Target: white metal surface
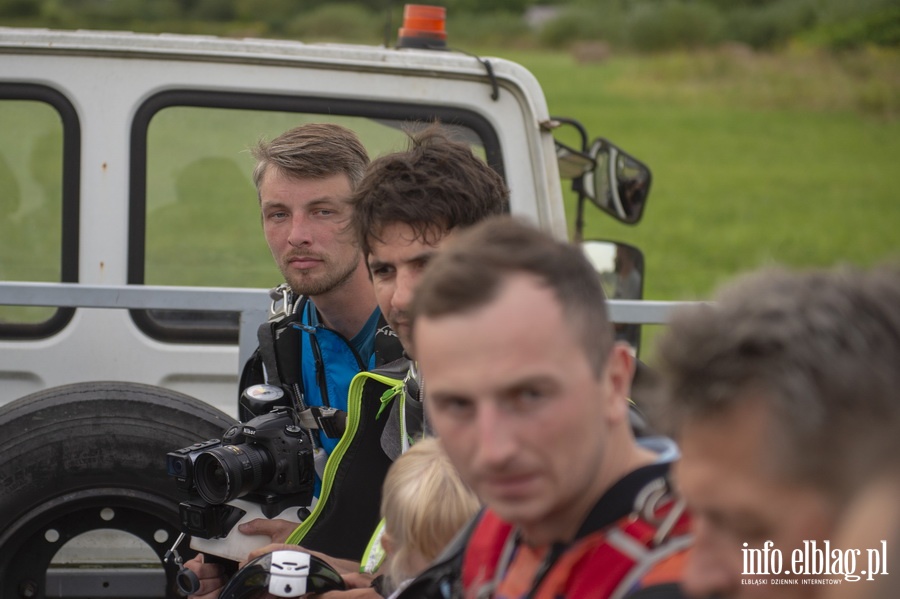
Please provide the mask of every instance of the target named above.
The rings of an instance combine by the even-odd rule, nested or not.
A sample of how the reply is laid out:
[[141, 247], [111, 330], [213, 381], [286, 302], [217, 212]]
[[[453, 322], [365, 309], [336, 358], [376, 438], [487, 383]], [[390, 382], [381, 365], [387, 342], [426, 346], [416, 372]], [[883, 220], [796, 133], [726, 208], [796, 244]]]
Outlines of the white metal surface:
[[[502, 59], [490, 58], [500, 91], [496, 101], [483, 64], [475, 57], [452, 53], [340, 45], [313, 45], [265, 40], [230, 40], [211, 37], [100, 32], [65, 32], [0, 28], [0, 82], [42, 84], [61, 92], [75, 106], [81, 129], [79, 284], [97, 286], [124, 286], [127, 282], [130, 136], [132, 120], [143, 100], [166, 89], [261, 93], [290, 96], [294, 94], [343, 100], [394, 102], [461, 108], [477, 113], [493, 127], [503, 148], [504, 170], [511, 189], [511, 210], [561, 238], [567, 235], [562, 195], [551, 134], [539, 126], [549, 118], [545, 99], [536, 79], [523, 67]], [[80, 309], [64, 330], [49, 338], [37, 340], [0, 340], [0, 404], [37, 390], [66, 383], [96, 380], [124, 380], [163, 386], [193, 395], [234, 416], [239, 362], [237, 346], [164, 343], [151, 339], [138, 329], [124, 309]], [[223, 310], [227, 301], [223, 295], [212, 301]], [[258, 308], [265, 309], [269, 299], [263, 295]]]

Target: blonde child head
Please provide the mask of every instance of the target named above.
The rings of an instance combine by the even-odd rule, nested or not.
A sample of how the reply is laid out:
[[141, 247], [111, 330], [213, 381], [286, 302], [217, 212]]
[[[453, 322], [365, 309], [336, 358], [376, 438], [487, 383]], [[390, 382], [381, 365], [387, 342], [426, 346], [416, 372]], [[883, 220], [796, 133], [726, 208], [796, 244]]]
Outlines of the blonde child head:
[[480, 507], [478, 499], [462, 481], [435, 438], [424, 438], [416, 443], [391, 466], [384, 481], [381, 507], [382, 517], [386, 520], [382, 544], [388, 556], [387, 567], [387, 578], [394, 585], [413, 577], [426, 568]]

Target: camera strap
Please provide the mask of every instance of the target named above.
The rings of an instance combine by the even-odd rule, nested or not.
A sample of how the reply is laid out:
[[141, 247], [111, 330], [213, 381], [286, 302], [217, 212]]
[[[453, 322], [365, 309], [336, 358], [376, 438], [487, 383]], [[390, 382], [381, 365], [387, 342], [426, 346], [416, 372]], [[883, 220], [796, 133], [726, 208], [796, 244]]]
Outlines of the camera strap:
[[261, 324], [257, 332], [259, 346], [258, 355], [263, 365], [266, 383], [280, 387], [290, 394], [295, 404], [303, 405], [302, 379], [300, 373], [300, 354], [299, 331], [293, 326], [301, 317], [302, 312], [308, 301], [308, 297], [302, 295], [282, 311], [272, 316], [267, 322]]
[[[309, 299], [305, 296], [295, 297], [286, 284], [282, 284], [268, 291], [272, 300], [267, 321], [261, 324], [257, 331], [258, 347], [251, 361], [261, 362], [263, 382], [283, 388], [287, 392], [293, 394], [292, 386], [301, 382], [299, 371], [299, 346], [292, 337], [297, 337], [296, 331], [292, 331], [291, 325], [298, 320]], [[247, 386], [257, 381], [250, 380], [245, 385], [242, 376], [242, 386]], [[244, 371], [251, 366], [249, 362]]]
[[259, 356], [263, 364], [267, 384], [283, 387], [279, 374], [275, 352], [275, 337], [273, 327], [273, 323], [267, 322], [260, 325], [257, 335], [259, 344], [258, 350]]

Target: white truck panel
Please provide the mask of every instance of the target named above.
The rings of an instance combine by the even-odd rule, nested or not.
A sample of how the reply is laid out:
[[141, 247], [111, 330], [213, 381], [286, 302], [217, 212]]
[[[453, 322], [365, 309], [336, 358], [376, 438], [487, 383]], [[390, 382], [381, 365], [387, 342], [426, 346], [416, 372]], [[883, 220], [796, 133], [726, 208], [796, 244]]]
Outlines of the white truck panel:
[[[99, 32], [65, 32], [0, 28], [0, 83], [35, 83], [56, 89], [72, 102], [78, 115], [81, 137], [78, 281], [90, 285], [122, 285], [127, 284], [131, 123], [141, 104], [157, 93], [173, 90], [284, 95], [460, 108], [480, 115], [494, 129], [503, 152], [503, 166], [511, 191], [511, 210], [563, 238], [567, 233], [552, 135], [540, 126], [549, 120], [546, 102], [536, 79], [521, 66], [502, 59], [489, 58], [500, 94], [495, 101], [485, 66], [475, 57], [453, 53], [326, 44], [319, 45], [263, 40], [228, 40], [209, 37]], [[71, 382], [110, 380], [141, 382], [189, 393], [234, 416], [239, 359], [237, 345], [205, 345], [159, 342], [142, 333], [125, 310], [79, 309], [64, 329], [51, 337], [33, 340], [0, 340], [0, 405], [30, 392]]]

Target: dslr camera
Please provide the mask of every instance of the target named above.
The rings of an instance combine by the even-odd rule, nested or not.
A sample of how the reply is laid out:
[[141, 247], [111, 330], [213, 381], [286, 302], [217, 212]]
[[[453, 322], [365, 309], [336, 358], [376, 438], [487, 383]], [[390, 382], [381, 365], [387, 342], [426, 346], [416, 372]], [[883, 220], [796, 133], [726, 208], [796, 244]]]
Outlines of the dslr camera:
[[227, 536], [236, 523], [248, 512], [248, 504], [268, 518], [274, 518], [289, 508], [304, 508], [312, 503], [315, 483], [314, 449], [307, 431], [297, 424], [294, 410], [286, 406], [277, 406], [270, 411], [227, 429], [221, 439], [210, 439], [167, 454], [167, 471], [185, 497], [179, 507], [182, 530], [194, 537], [205, 539], [217, 539]]

